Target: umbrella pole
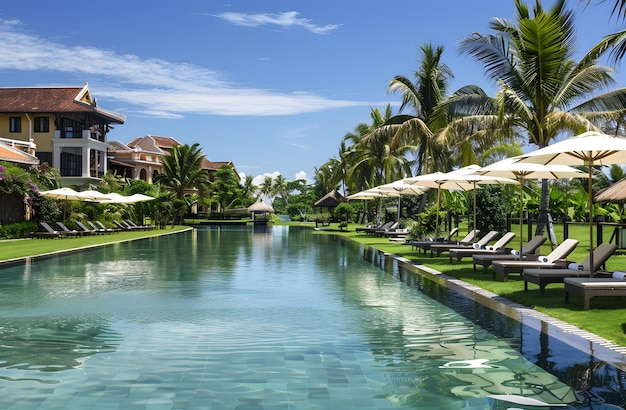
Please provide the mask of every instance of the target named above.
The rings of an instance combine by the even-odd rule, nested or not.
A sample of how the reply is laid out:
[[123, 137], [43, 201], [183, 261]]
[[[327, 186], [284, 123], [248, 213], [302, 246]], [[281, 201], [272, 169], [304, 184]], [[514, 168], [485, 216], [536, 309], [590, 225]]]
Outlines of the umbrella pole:
[[520, 177], [519, 183], [520, 181], [520, 217], [519, 221], [520, 229], [519, 227], [520, 233], [520, 246], [519, 250], [520, 254], [519, 256], [521, 260], [522, 257], [523, 241], [523, 185], [524, 179]]
[[436, 241], [438, 237], [439, 227], [439, 217], [440, 197], [440, 185], [439, 183], [437, 190], [437, 205], [436, 220], [435, 239]]
[[[475, 233], [477, 228], [476, 223], [476, 181], [473, 181], [473, 229]], [[476, 235], [474, 235], [474, 239], [473, 242], [475, 243], [477, 240]]]
[[595, 276], [594, 261], [594, 257], [593, 252], [594, 248], [593, 243], [593, 212], [592, 205], [593, 207], [592, 188], [592, 177], [593, 159], [590, 158], [588, 168], [588, 195], [589, 217], [589, 228], [590, 250], [590, 255], [589, 253], [590, 261], [590, 271], [592, 277]]

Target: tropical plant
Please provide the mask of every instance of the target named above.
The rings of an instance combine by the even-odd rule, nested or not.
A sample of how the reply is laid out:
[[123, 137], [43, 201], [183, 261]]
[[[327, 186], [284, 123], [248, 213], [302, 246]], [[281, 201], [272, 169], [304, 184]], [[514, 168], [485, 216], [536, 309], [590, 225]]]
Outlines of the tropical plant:
[[[492, 122], [496, 120], [505, 134], [507, 129], [525, 133], [529, 143], [543, 148], [559, 135], [593, 130], [617, 119], [625, 107], [626, 89], [614, 90], [600, 94], [614, 84], [611, 68], [597, 64], [603, 50], [598, 47], [591, 50], [577, 62], [572, 59], [575, 49], [575, 31], [573, 21], [573, 12], [565, 9], [565, 0], [557, 0], [551, 9], [545, 10], [537, 0], [532, 11], [520, 0], [514, 0], [518, 16], [514, 22], [498, 18], [493, 19], [489, 27], [497, 33], [485, 36], [476, 33], [462, 40], [460, 49], [484, 64], [486, 76], [500, 86], [496, 98], [498, 115], [487, 116]], [[542, 185], [541, 206], [542, 214], [547, 211], [549, 197], [547, 180]], [[542, 232], [546, 224], [540, 224], [537, 229]]]
[[208, 173], [201, 168], [202, 161], [204, 157], [198, 143], [191, 145], [185, 144], [172, 147], [170, 154], [162, 157], [164, 168], [164, 172], [155, 178], [155, 182], [162, 184], [166, 189], [170, 190], [178, 201], [173, 205], [176, 210], [174, 223], [182, 222], [185, 211], [180, 211], [187, 202], [183, 200], [185, 196], [206, 185], [210, 182]]
[[242, 194], [242, 189], [234, 173], [232, 166], [224, 164], [215, 172], [215, 178], [212, 184], [213, 194], [216, 198], [222, 211], [226, 209], [230, 208], [236, 204], [241, 204]]

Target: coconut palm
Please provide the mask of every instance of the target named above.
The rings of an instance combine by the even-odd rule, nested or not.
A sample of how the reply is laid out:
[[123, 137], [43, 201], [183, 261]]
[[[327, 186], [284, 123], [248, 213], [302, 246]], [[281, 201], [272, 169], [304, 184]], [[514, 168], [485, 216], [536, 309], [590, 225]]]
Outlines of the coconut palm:
[[175, 146], [171, 149], [170, 154], [162, 157], [164, 172], [156, 177], [155, 180], [174, 193], [177, 199], [182, 199], [193, 190], [198, 189], [210, 182], [208, 174], [202, 169], [201, 164], [204, 157], [198, 143], [195, 143], [191, 146], [187, 144]]
[[[573, 21], [573, 12], [565, 9], [565, 0], [558, 0], [550, 10], [545, 10], [537, 0], [532, 11], [520, 0], [514, 0], [517, 12], [516, 21], [509, 21], [498, 18], [493, 19], [489, 27], [497, 33], [484, 36], [476, 33], [462, 40], [460, 49], [485, 65], [486, 76], [500, 86], [496, 98], [499, 124], [506, 129], [520, 130], [524, 132], [529, 143], [541, 148], [547, 146], [554, 138], [567, 132], [576, 133], [597, 129], [597, 126], [615, 120], [625, 108], [626, 90], [622, 89], [601, 93], [609, 89], [614, 83], [611, 69], [596, 63], [603, 50], [593, 48], [577, 62], [573, 60], [575, 31]], [[549, 195], [547, 181], [542, 185], [541, 210], [547, 210]], [[543, 225], [539, 225], [538, 232], [543, 231]]]

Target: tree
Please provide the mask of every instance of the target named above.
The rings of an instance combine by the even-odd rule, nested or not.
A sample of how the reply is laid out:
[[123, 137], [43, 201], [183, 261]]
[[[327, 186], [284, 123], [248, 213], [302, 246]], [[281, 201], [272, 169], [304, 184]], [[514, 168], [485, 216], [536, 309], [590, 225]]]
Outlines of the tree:
[[[613, 84], [612, 70], [597, 63], [602, 51], [598, 48], [592, 49], [577, 62], [573, 60], [575, 32], [573, 21], [573, 12], [565, 9], [565, 0], [558, 0], [550, 10], [545, 10], [537, 0], [532, 11], [520, 0], [514, 0], [517, 11], [516, 21], [511, 22], [496, 17], [489, 26], [497, 33], [484, 36], [476, 33], [462, 40], [460, 49], [484, 65], [487, 77], [500, 86], [496, 96], [498, 112], [497, 119], [504, 133], [516, 130], [525, 134], [529, 143], [541, 148], [546, 146], [557, 136], [568, 133], [581, 133], [618, 118], [626, 100], [626, 90], [622, 89], [601, 93]], [[541, 204], [542, 216], [547, 211], [549, 198], [548, 183], [545, 179], [542, 188]], [[537, 227], [539, 233], [543, 232], [544, 224]]]
[[236, 202], [241, 202], [242, 193], [242, 189], [234, 173], [232, 166], [224, 164], [215, 172], [215, 179], [212, 185], [213, 193], [217, 198], [221, 211], [229, 208]]
[[178, 221], [181, 221], [184, 214], [184, 208], [182, 204], [186, 195], [210, 182], [208, 173], [202, 169], [201, 164], [204, 157], [198, 144], [195, 143], [191, 146], [187, 144], [175, 146], [171, 149], [170, 154], [162, 157], [164, 168], [164, 172], [155, 178], [155, 182], [160, 183], [173, 193], [177, 200], [176, 205]]
[[266, 198], [271, 203], [269, 204], [273, 203], [275, 195], [274, 190], [274, 185], [272, 176], [265, 176], [263, 181], [259, 187], [259, 191], [260, 195]]

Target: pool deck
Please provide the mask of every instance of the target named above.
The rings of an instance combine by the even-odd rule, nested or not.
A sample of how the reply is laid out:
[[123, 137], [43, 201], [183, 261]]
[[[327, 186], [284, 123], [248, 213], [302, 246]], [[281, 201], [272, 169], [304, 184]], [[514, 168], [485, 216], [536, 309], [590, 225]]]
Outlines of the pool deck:
[[554, 318], [523, 305], [512, 301], [501, 296], [423, 265], [417, 264], [408, 259], [380, 251], [385, 257], [391, 258], [417, 274], [440, 285], [458, 292], [479, 303], [504, 314], [514, 319], [541, 331], [548, 327], [547, 331], [551, 337], [555, 337], [583, 351], [592, 351], [595, 356], [618, 367], [626, 372], [626, 346], [622, 346], [601, 337], [595, 334], [581, 329], [576, 326]]

